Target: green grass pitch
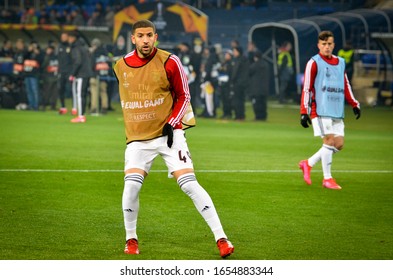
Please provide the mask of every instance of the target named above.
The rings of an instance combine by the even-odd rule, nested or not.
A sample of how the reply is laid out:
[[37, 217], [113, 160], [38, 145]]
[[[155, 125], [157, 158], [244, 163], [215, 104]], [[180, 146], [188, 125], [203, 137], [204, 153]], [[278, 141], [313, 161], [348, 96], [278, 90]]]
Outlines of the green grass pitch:
[[[346, 134], [344, 151], [334, 155], [332, 173], [343, 189], [338, 191], [321, 188], [322, 176], [320, 163], [314, 167], [312, 175], [313, 183], [310, 187], [303, 182], [298, 162], [314, 153], [321, 145], [321, 140], [312, 136], [312, 128], [304, 129], [299, 125], [299, 110], [297, 106], [269, 106], [269, 120], [265, 122], [252, 122], [253, 115], [248, 104], [247, 120], [243, 122], [197, 119], [197, 127], [187, 130], [187, 140], [191, 151], [198, 180], [211, 195], [226, 232], [236, 248], [231, 260], [393, 260], [393, 111], [389, 108], [363, 108], [362, 117], [356, 121], [349, 107], [346, 113]], [[190, 200], [179, 188], [173, 179], [168, 179], [165, 166], [161, 158], [157, 158], [141, 192], [141, 206], [138, 227], [141, 255], [131, 256], [123, 254], [124, 234], [121, 201], [123, 178], [124, 129], [119, 106], [115, 111], [100, 117], [87, 116], [86, 124], [71, 124], [70, 115], [61, 116], [54, 112], [41, 112], [0, 110], [0, 260], [128, 260], [218, 260], [219, 256], [212, 234]]]

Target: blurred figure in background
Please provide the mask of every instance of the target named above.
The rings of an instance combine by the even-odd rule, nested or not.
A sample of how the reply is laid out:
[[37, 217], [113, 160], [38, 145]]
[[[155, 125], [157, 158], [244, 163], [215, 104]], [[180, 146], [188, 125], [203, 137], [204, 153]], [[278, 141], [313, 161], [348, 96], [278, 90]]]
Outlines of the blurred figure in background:
[[70, 24], [73, 25], [80, 26], [84, 26], [85, 24], [85, 20], [79, 9], [73, 9], [70, 13]]
[[269, 83], [269, 66], [267, 61], [263, 59], [261, 51], [255, 51], [253, 56], [254, 62], [250, 66], [249, 71], [250, 79], [249, 92], [251, 99], [255, 116], [255, 120], [260, 121], [265, 121], [267, 118], [267, 102]]
[[254, 42], [250, 41], [249, 43], [248, 41], [247, 50], [247, 56], [249, 60], [250, 63], [253, 63], [255, 58], [255, 54], [258, 50], [258, 49], [255, 44]]
[[24, 82], [26, 90], [28, 100], [29, 110], [38, 110], [40, 100], [40, 94], [39, 85], [40, 75], [41, 69], [40, 69], [43, 59], [43, 55], [41, 51], [40, 47], [38, 43], [33, 40], [29, 45], [23, 64]]
[[345, 71], [346, 69], [347, 76], [349, 81], [352, 82], [352, 78], [354, 73], [354, 50], [352, 47], [352, 46], [351, 42], [348, 41], [343, 48], [338, 51], [338, 56], [344, 58], [346, 66]]
[[14, 61], [13, 68], [13, 72], [14, 76], [13, 77], [15, 85], [15, 92], [18, 95], [15, 97], [16, 103], [16, 110], [23, 110], [27, 109], [27, 99], [26, 90], [24, 84], [24, 71], [23, 66], [27, 50], [26, 51], [25, 44], [23, 39], [17, 39], [15, 44], [15, 48], [13, 60]]
[[233, 63], [233, 54], [232, 50], [225, 50], [224, 53], [224, 60], [219, 69], [218, 88], [220, 94], [222, 105], [223, 114], [221, 118], [224, 119], [232, 119], [232, 101], [233, 95], [231, 95], [231, 89], [230, 87]]
[[232, 49], [233, 53], [233, 62], [234, 60], [231, 79], [231, 89], [233, 92], [233, 106], [235, 113], [235, 120], [241, 121], [245, 120], [245, 107], [246, 91], [249, 84], [249, 62], [247, 58], [243, 55], [243, 51], [241, 47], [235, 47]]
[[0, 57], [5, 57], [12, 58], [14, 56], [14, 52], [11, 40], [7, 39], [3, 41], [3, 45], [1, 49], [0, 50]]
[[111, 69], [110, 61], [107, 50], [103, 47], [101, 42], [98, 38], [94, 38], [91, 43], [92, 46], [90, 50], [92, 55], [92, 69], [94, 73], [90, 80], [91, 106], [90, 114], [98, 114], [100, 111], [102, 114], [106, 114], [108, 109], [108, 101], [107, 86], [109, 75], [109, 71], [113, 71]]
[[202, 112], [201, 117], [212, 118], [216, 117], [215, 90], [218, 84], [218, 70], [220, 66], [220, 61], [214, 46], [211, 47], [206, 47], [203, 52], [203, 57], [201, 65], [201, 76], [202, 80], [201, 87], [201, 96], [203, 96], [205, 103], [204, 111]]
[[65, 102], [65, 98], [71, 96], [71, 84], [69, 78], [71, 71], [72, 64], [70, 63], [71, 59], [71, 48], [68, 42], [68, 32], [63, 32], [60, 37], [60, 41], [57, 54], [58, 56], [58, 90], [59, 94], [60, 104], [59, 114], [66, 114], [67, 110]]
[[191, 64], [193, 65], [193, 69], [195, 76], [195, 82], [190, 84], [189, 84], [191, 99], [191, 104], [194, 111], [195, 112], [202, 102], [201, 101], [200, 93], [201, 69], [202, 54], [203, 48], [203, 44], [202, 40], [198, 37], [193, 40], [193, 47], [191, 53]]
[[71, 120], [72, 123], [85, 123], [86, 119], [85, 114], [87, 103], [89, 80], [93, 75], [91, 68], [91, 59], [89, 51], [86, 45], [79, 39], [79, 34], [75, 31], [71, 31], [68, 35], [68, 42], [71, 47], [71, 61], [72, 67], [69, 79], [72, 83], [73, 103], [73, 112], [76, 112], [78, 116]]
[[278, 64], [279, 87], [279, 103], [283, 104], [287, 102], [288, 94], [290, 83], [293, 78], [294, 73], [292, 55], [291, 57], [292, 44], [286, 40], [281, 46], [279, 50], [277, 65]]
[[42, 79], [43, 83], [42, 90], [42, 97], [41, 102], [42, 110], [44, 111], [46, 110], [46, 106], [50, 106], [51, 110], [56, 110], [56, 103], [58, 96], [58, 88], [57, 84], [58, 76], [58, 59], [54, 47], [50, 45], [46, 48], [44, 57], [42, 65]]
[[197, 81], [197, 77], [196, 68], [199, 67], [199, 63], [195, 60], [195, 56], [191, 50], [191, 48], [189, 44], [185, 42], [182, 42], [177, 46], [178, 50], [177, 56], [178, 56], [182, 63], [185, 73], [186, 73], [191, 97], [192, 98], [196, 95], [195, 90], [196, 90], [196, 86], [195, 85], [199, 86], [199, 83]]

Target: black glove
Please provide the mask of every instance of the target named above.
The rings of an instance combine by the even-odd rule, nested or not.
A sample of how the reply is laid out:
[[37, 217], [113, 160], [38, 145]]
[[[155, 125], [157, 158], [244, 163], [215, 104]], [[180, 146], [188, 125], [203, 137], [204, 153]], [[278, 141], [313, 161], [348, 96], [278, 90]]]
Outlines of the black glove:
[[168, 136], [167, 143], [168, 147], [171, 148], [173, 143], [173, 127], [168, 123], [166, 123], [163, 128], [162, 134], [164, 135], [162, 136]]
[[354, 106], [353, 111], [356, 117], [356, 119], [359, 119], [361, 115], [361, 111], [360, 108], [356, 107], [355, 108]]
[[302, 114], [301, 117], [300, 121], [301, 125], [305, 128], [308, 128], [310, 123], [311, 126], [311, 120], [308, 114]]

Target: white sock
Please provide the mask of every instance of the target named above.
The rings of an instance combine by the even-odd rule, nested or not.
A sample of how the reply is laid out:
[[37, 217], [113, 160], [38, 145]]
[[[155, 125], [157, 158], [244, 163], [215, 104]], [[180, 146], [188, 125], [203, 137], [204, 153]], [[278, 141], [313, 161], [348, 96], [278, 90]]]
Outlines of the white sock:
[[77, 83], [75, 79], [72, 83], [72, 108], [75, 109], [77, 108]]
[[331, 169], [333, 153], [338, 152], [338, 151], [334, 146], [330, 146], [325, 144], [324, 143], [321, 149], [320, 148], [321, 154], [322, 169], [323, 171], [324, 179], [328, 179], [332, 178], [331, 173]]
[[195, 174], [191, 173], [182, 175], [178, 178], [177, 182], [184, 193], [188, 195], [192, 200], [199, 213], [200, 213], [210, 228], [214, 235], [216, 241], [221, 238], [227, 238], [222, 227], [221, 223], [211, 198], [205, 190], [198, 182], [195, 177]]
[[308, 159], [308, 164], [311, 168], [312, 167], [321, 160], [321, 150], [324, 148], [320, 148], [317, 152]]
[[122, 199], [122, 205], [123, 211], [124, 223], [126, 234], [126, 240], [133, 238], [137, 239], [136, 229], [137, 223], [137, 219], [139, 211], [139, 193], [141, 189], [143, 183], [144, 177], [140, 174], [136, 173], [127, 174], [124, 178], [125, 184], [124, 182], [124, 187]]
[[205, 96], [206, 108], [209, 115], [210, 116], [214, 116], [214, 97], [213, 93], [209, 94], [206, 94]]

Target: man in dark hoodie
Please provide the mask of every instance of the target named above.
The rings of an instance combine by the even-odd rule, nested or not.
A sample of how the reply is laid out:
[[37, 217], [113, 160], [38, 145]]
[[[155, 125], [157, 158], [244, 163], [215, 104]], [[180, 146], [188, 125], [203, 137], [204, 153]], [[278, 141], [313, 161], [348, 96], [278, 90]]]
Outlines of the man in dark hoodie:
[[73, 103], [73, 110], [77, 110], [77, 116], [70, 121], [73, 123], [82, 123], [86, 122], [85, 114], [88, 94], [89, 80], [93, 75], [91, 67], [91, 60], [89, 51], [86, 45], [80, 40], [77, 32], [71, 31], [69, 34], [68, 41], [71, 47], [71, 61], [72, 67], [69, 79], [72, 83]]

